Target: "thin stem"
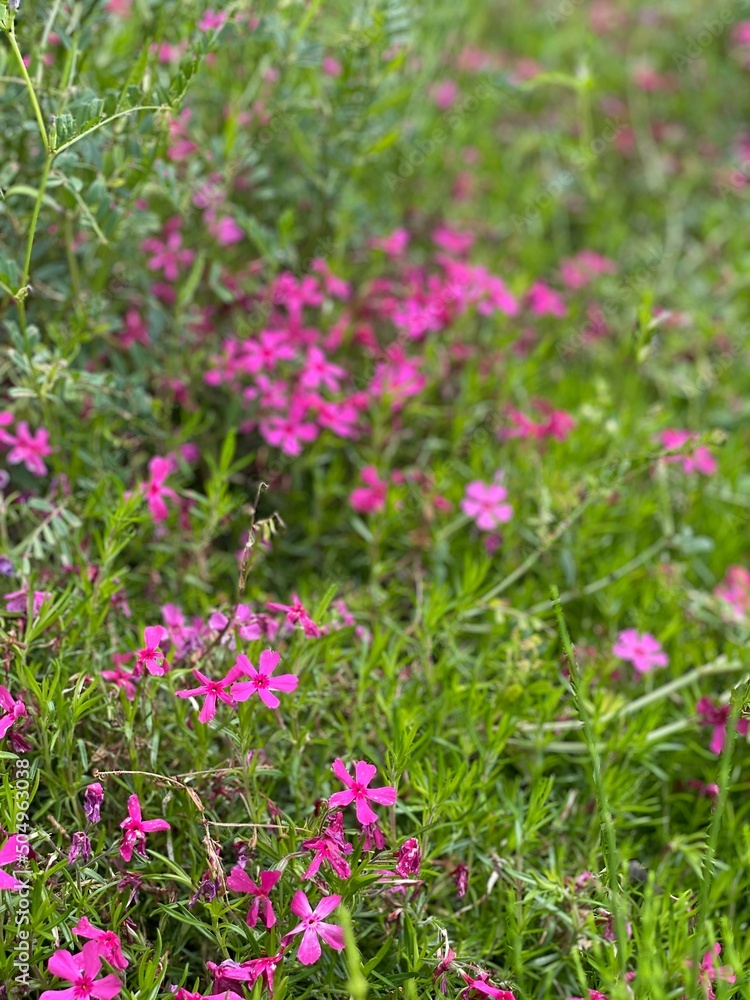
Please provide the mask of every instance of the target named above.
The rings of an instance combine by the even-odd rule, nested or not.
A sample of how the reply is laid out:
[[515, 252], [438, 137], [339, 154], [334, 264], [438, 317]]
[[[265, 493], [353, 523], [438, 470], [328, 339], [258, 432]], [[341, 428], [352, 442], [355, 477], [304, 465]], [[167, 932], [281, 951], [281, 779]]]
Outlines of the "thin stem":
[[619, 974], [624, 978], [627, 954], [627, 934], [620, 902], [619, 875], [619, 864], [613, 816], [609, 805], [596, 737], [583, 694], [580, 670], [569, 634], [560, 602], [558, 588], [553, 585], [551, 591], [562, 646], [567, 659], [574, 704], [582, 726], [584, 738], [590, 755], [595, 793], [606, 850], [605, 856], [611, 908], [617, 944], [616, 954]]
[[31, 258], [38, 220], [42, 205], [52, 162], [52, 156], [48, 155], [45, 160], [45, 164], [42, 173], [28, 233], [27, 244], [21, 286], [22, 289], [28, 285], [31, 271]]
[[729, 791], [733, 753], [737, 734], [737, 723], [748, 694], [748, 685], [743, 687], [737, 686], [732, 691], [725, 744], [721, 755], [718, 780], [719, 792], [711, 819], [701, 873], [701, 881], [698, 900], [697, 919], [693, 943], [692, 970], [690, 975], [694, 977], [692, 993], [696, 1000], [702, 1000], [704, 994], [698, 976], [701, 949], [707, 920], [710, 895], [714, 874], [718, 840]]
[[38, 125], [40, 133], [46, 153], [49, 155], [50, 151], [50, 146], [44, 120], [35, 89], [27, 70], [24, 61], [23, 56], [17, 43], [14, 27], [14, 20], [11, 20], [10, 28], [6, 32], [11, 47], [16, 57], [21, 74], [27, 87]]
[[[559, 596], [560, 603], [566, 603], [581, 597], [590, 595], [625, 576], [633, 570], [646, 563], [666, 546], [670, 544], [670, 538], [663, 537], [622, 566], [603, 577], [581, 588], [564, 592]], [[524, 613], [528, 615], [534, 615], [553, 608], [553, 602], [545, 601], [534, 605]]]

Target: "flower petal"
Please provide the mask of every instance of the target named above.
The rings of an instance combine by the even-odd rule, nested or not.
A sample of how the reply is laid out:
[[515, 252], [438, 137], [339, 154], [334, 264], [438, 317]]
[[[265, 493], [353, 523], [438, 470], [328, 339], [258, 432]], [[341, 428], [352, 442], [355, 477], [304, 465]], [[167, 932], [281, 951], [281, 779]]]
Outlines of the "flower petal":
[[335, 776], [347, 786], [352, 786], [353, 780], [343, 762], [340, 758], [336, 758], [332, 765], [332, 770]]

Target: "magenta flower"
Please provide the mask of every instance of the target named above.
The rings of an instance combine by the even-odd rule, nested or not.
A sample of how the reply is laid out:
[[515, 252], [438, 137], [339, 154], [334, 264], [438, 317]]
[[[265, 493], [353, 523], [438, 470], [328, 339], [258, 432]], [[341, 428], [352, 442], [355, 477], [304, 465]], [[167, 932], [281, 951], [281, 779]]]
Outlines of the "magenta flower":
[[217, 699], [228, 705], [234, 705], [234, 698], [227, 690], [242, 674], [242, 670], [235, 665], [224, 678], [217, 680], [212, 680], [195, 667], [192, 672], [194, 676], [200, 683], [199, 687], [175, 691], [176, 697], [187, 698], [193, 696], [205, 695], [205, 701], [198, 717], [200, 722], [207, 723], [216, 716]]
[[[18, 612], [26, 614], [28, 606], [28, 598], [29, 592], [27, 586], [18, 591], [6, 594], [3, 598], [7, 606], [7, 611], [12, 612]], [[34, 591], [32, 598], [32, 616], [36, 616], [39, 612], [44, 602], [52, 597], [51, 592], [39, 591]]]
[[84, 811], [86, 818], [89, 823], [98, 823], [101, 818], [101, 806], [103, 802], [104, 796], [102, 785], [97, 781], [88, 785], [85, 791], [84, 800]]
[[96, 928], [84, 915], [72, 929], [72, 933], [95, 942], [98, 954], [103, 958], [116, 970], [125, 970], [129, 964], [128, 960], [122, 952], [120, 938], [114, 931], [107, 931]]
[[388, 483], [385, 479], [380, 480], [376, 467], [369, 465], [361, 470], [361, 480], [365, 485], [354, 489], [349, 496], [350, 503], [354, 510], [360, 513], [373, 513], [383, 509], [386, 503]]
[[734, 616], [740, 620], [750, 614], [750, 572], [745, 568], [739, 565], [730, 565], [723, 581], [714, 591], [715, 596], [726, 602], [731, 608]]
[[303, 876], [303, 880], [312, 878], [318, 871], [323, 863], [327, 861], [338, 876], [344, 879], [351, 877], [351, 869], [345, 857], [353, 852], [353, 846], [346, 841], [343, 829], [343, 815], [338, 812], [332, 821], [321, 835], [304, 841], [301, 846], [305, 850], [311, 850], [315, 853]]
[[154, 238], [149, 238], [143, 241], [141, 248], [152, 254], [147, 265], [150, 270], [160, 270], [168, 282], [176, 282], [179, 276], [180, 270], [183, 265], [187, 266], [191, 264], [195, 255], [194, 250], [182, 248], [182, 236], [179, 230], [179, 219], [169, 221], [164, 225], [165, 241]]
[[148, 466], [149, 470], [149, 478], [146, 482], [141, 484], [141, 489], [146, 497], [148, 506], [154, 522], [160, 522], [167, 519], [169, 515], [169, 510], [166, 499], [176, 502], [178, 498], [176, 492], [165, 485], [165, 481], [174, 469], [172, 462], [168, 458], [156, 456], [151, 459]]
[[158, 819], [143, 821], [138, 795], [133, 793], [128, 800], [128, 808], [129, 816], [121, 822], [120, 827], [124, 830], [123, 839], [120, 848], [120, 856], [127, 862], [131, 861], [134, 850], [145, 857], [146, 834], [153, 832], [170, 829], [170, 825], [165, 819]]
[[302, 965], [313, 965], [321, 956], [320, 937], [335, 950], [343, 950], [345, 946], [344, 934], [342, 928], [325, 922], [324, 918], [331, 914], [341, 902], [341, 896], [335, 894], [323, 897], [313, 912], [306, 894], [298, 889], [291, 902], [289, 910], [301, 919], [301, 923], [285, 935], [281, 943], [284, 947], [297, 934], [303, 934], [297, 956]]
[[469, 517], [473, 518], [478, 528], [484, 531], [489, 531], [493, 530], [503, 523], [510, 521], [513, 515], [513, 509], [511, 505], [505, 502], [508, 495], [506, 488], [499, 483], [486, 483], [479, 480], [470, 482], [467, 486], [464, 497], [461, 503], [461, 510]]
[[123, 669], [122, 664], [131, 659], [134, 654], [132, 652], [123, 654], [117, 653], [113, 654], [113, 659], [115, 663], [115, 670], [102, 670], [101, 675], [103, 679], [114, 684], [125, 691], [126, 696], [128, 700], [133, 701], [136, 695], [136, 685], [139, 675], [134, 672], [129, 672]]
[[364, 826], [377, 822], [378, 816], [369, 805], [368, 801], [387, 806], [394, 805], [397, 797], [396, 789], [391, 786], [385, 786], [373, 789], [368, 787], [377, 772], [377, 767], [362, 760], [354, 764], [355, 774], [353, 779], [340, 758], [336, 758], [332, 765], [332, 769], [337, 778], [347, 786], [345, 791], [334, 793], [329, 800], [329, 807], [334, 808], [343, 807], [354, 802], [358, 822]]
[[46, 475], [47, 471], [43, 458], [51, 454], [53, 450], [48, 446], [49, 436], [47, 429], [39, 428], [33, 435], [25, 421], [20, 421], [17, 426], [16, 434], [10, 436], [12, 447], [7, 456], [8, 464], [16, 464], [23, 463], [31, 474], [39, 476]]
[[286, 612], [286, 621], [288, 625], [293, 626], [299, 623], [307, 635], [318, 636], [322, 633], [311, 617], [303, 604], [297, 594], [292, 594], [293, 605], [285, 605], [273, 602], [268, 602], [266, 606], [268, 610]]
[[421, 848], [417, 838], [409, 838], [404, 843], [399, 850], [397, 858], [396, 873], [401, 878], [417, 877], [420, 871], [422, 856]]
[[0, 708], [4, 714], [0, 718], [0, 738], [4, 737], [16, 720], [22, 716], [26, 715], [26, 707], [22, 700], [15, 700], [5, 686], [0, 685]]
[[627, 629], [620, 632], [613, 648], [613, 654], [620, 658], [631, 662], [638, 673], [647, 673], [656, 667], [666, 667], [669, 661], [658, 640], [649, 633], [640, 634], [636, 629]]
[[[10, 864], [18, 865], [20, 860], [28, 855], [28, 843], [17, 835], [11, 835], [0, 849], [0, 866], [6, 866]], [[0, 890], [18, 890], [24, 887], [25, 883], [0, 869]]]
[[212, 9], [207, 9], [197, 26], [200, 30], [205, 32], [215, 30], [223, 26], [229, 16], [227, 12], [223, 11], [217, 12]]
[[253, 929], [256, 925], [261, 911], [262, 911], [266, 928], [270, 929], [277, 921], [269, 895], [271, 891], [281, 876], [281, 871], [261, 871], [260, 876], [260, 887], [251, 879], [240, 865], [236, 865], [227, 879], [227, 886], [237, 892], [250, 893], [254, 898], [246, 919], [247, 925]]
[[410, 240], [410, 235], [405, 229], [397, 229], [388, 236], [384, 237], [374, 238], [370, 239], [370, 246], [383, 250], [389, 257], [398, 258], [403, 254]]
[[733, 970], [730, 966], [715, 967], [714, 959], [718, 959], [722, 949], [718, 941], [704, 955], [699, 968], [698, 980], [706, 995], [706, 1000], [715, 1000], [715, 992], [712, 984], [719, 979], [731, 984], [735, 983], [736, 978]]
[[274, 976], [277, 968], [284, 958], [284, 953], [283, 949], [277, 954], [249, 960], [238, 964], [223, 963], [219, 968], [222, 977], [231, 981], [239, 981], [248, 982], [251, 988], [259, 978], [264, 981], [268, 990], [269, 996], [273, 997], [274, 985]]
[[243, 1000], [245, 999], [232, 990], [225, 990], [221, 992], [208, 995], [196, 992], [191, 992], [183, 987], [179, 987], [173, 994], [172, 1000]]
[[100, 972], [102, 962], [96, 941], [89, 941], [78, 955], [73, 955], [67, 950], [57, 950], [48, 961], [47, 966], [50, 973], [71, 983], [71, 987], [63, 990], [45, 990], [38, 1000], [88, 1000], [93, 997], [97, 1000], [111, 1000], [119, 994], [122, 988], [122, 984], [115, 974], [110, 974], [100, 979], [96, 978]]
[[280, 654], [268, 648], [261, 653], [257, 671], [245, 654], [239, 654], [234, 667], [242, 674], [247, 675], [251, 679], [244, 681], [235, 681], [231, 688], [231, 696], [238, 702], [247, 701], [255, 692], [267, 707], [274, 709], [279, 706], [280, 700], [271, 692], [276, 690], [286, 693], [292, 693], [298, 686], [298, 679], [294, 674], [272, 675], [280, 660]]
[[151, 675], [163, 676], [169, 666], [165, 655], [160, 648], [160, 643], [168, 638], [167, 629], [159, 625], [146, 627], [144, 632], [145, 647], [137, 651], [137, 671], [139, 675], [145, 668]]
[[536, 316], [552, 315], [558, 317], [566, 316], [567, 310], [565, 302], [557, 292], [543, 282], [536, 282], [527, 292], [526, 300], [529, 307]]
[[148, 328], [144, 320], [139, 312], [136, 308], [131, 307], [125, 312], [123, 328], [119, 333], [120, 341], [125, 348], [129, 348], [135, 343], [140, 343], [148, 347], [149, 341]]
[[88, 862], [93, 854], [90, 839], [84, 831], [78, 831], [73, 833], [68, 853], [68, 864], [72, 865], [81, 857], [84, 863]]
[[478, 979], [473, 978], [467, 974], [462, 972], [461, 974], [464, 980], [468, 985], [461, 992], [459, 996], [462, 1000], [466, 1000], [477, 995], [490, 997], [496, 1000], [515, 1000], [514, 994], [510, 991], [496, 987], [491, 984], [487, 973], [481, 973]]
[[[696, 703], [696, 711], [701, 716], [700, 725], [713, 727], [710, 750], [717, 755], [721, 753], [725, 744], [730, 707], [729, 705], [716, 705], [710, 697], [705, 696]], [[747, 734], [750, 723], [749, 719], [739, 718], [736, 725], [736, 731], [741, 735]]]
[[[670, 456], [664, 458], [665, 463], [675, 463], [681, 465], [684, 472], [689, 474], [695, 472], [708, 476], [712, 475], [717, 471], [718, 465], [711, 451], [705, 446], [699, 446], [690, 454]], [[697, 439], [698, 435], [685, 430], [669, 429], [659, 433], [659, 439], [663, 446], [670, 450], [680, 449], [692, 440]]]

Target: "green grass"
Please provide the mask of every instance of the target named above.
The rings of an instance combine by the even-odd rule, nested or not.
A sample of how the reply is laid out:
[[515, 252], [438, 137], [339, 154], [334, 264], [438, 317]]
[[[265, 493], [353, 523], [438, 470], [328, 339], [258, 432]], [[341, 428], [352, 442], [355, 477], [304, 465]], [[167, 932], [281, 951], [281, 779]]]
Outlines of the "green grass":
[[[2, 680], [29, 714], [16, 724], [31, 749], [3, 740], [0, 822], [7, 833], [30, 832], [29, 895], [0, 893], [0, 979], [11, 997], [64, 987], [46, 968], [56, 948], [81, 949], [70, 928], [83, 916], [120, 934], [128, 960], [121, 997], [155, 1000], [174, 986], [214, 994], [206, 963], [272, 956], [295, 921], [288, 909], [295, 891], [341, 895], [346, 948], [304, 968], [291, 945], [276, 974], [276, 1000], [437, 996], [433, 972], [452, 947], [446, 995], [456, 998], [481, 968], [519, 1000], [564, 1000], [600, 990], [611, 1000], [703, 1000], [696, 968], [715, 942], [737, 978], [712, 983], [718, 1000], [750, 995], [748, 741], [734, 730], [748, 703], [748, 615], [732, 620], [713, 592], [731, 566], [748, 563], [748, 201], [736, 142], [748, 125], [747, 73], [732, 31], [750, 15], [739, 2], [694, 58], [684, 55], [716, 13], [695, 2], [613, 5], [623, 26], [592, 31], [592, 5], [518, 4], [255, 4], [255, 27], [236, 3], [222, 32], [197, 29], [204, 5], [135, 0], [129, 19], [78, 1], [0, 8], [0, 409], [50, 432], [49, 477], [8, 464], [12, 479], [0, 492], [0, 553], [13, 563], [2, 594], [27, 587], [51, 594], [36, 617], [0, 606]], [[463, 313], [405, 351], [421, 355], [426, 387], [398, 410], [372, 399], [359, 438], [323, 434], [292, 457], [246, 427], [242, 387], [205, 384], [227, 337], [249, 340], [271, 321], [260, 292], [282, 268], [302, 277], [320, 255], [354, 287], [354, 300], [309, 310], [309, 322], [329, 333], [346, 308], [375, 329], [380, 353], [367, 351], [346, 325], [336, 357], [354, 390], [368, 387], [395, 329], [367, 312], [383, 276], [403, 292], [405, 267], [368, 244], [402, 226], [411, 233], [408, 264], [438, 271], [431, 234], [442, 223], [476, 236], [467, 259], [497, 274], [519, 300], [537, 279], [560, 289], [559, 261], [587, 248], [617, 261], [618, 272], [566, 293], [566, 317]], [[299, 629], [229, 648], [219, 637], [139, 685], [134, 702], [101, 678], [117, 654], [137, 651], [169, 602], [191, 617], [290, 600], [295, 592], [327, 634], [313, 639]], [[322, 801], [341, 788], [329, 769], [334, 758], [377, 764], [377, 780], [399, 789], [395, 808], [379, 807], [387, 847], [352, 852], [350, 880], [330, 871], [302, 883], [311, 854], [300, 846], [327, 826]], [[253, 699], [200, 724], [194, 704], [173, 695], [193, 683], [190, 666], [222, 678], [242, 650], [253, 661], [271, 644], [300, 682], [275, 714]], [[460, 507], [467, 483], [501, 470], [514, 512], [493, 555]], [[174, 284], [174, 302], [155, 294], [142, 243], [177, 215], [194, 257]], [[247, 928], [247, 899], [223, 888], [243, 841], [250, 871], [283, 868], [272, 896], [279, 926]], [[169, 476], [184, 506], [155, 525], [139, 493], [149, 461], [192, 442], [200, 452]], [[575, 417], [566, 440], [500, 440], [510, 406], [532, 416], [538, 397]], [[657, 433], [687, 427], [718, 459], [711, 477], [666, 464]], [[670, 656], [668, 667], [641, 676], [611, 653], [619, 631], [652, 632]], [[119, 825], [134, 791], [147, 819], [165, 817], [171, 831], [149, 834], [147, 859], [121, 862]], [[196, 197], [213, 175], [243, 240], [223, 247], [208, 234]], [[72, 833], [86, 829], [82, 793], [96, 779], [105, 787], [101, 823], [90, 827], [93, 858], [68, 864]], [[367, 464], [393, 479], [382, 510], [357, 514], [348, 500]], [[703, 695], [731, 705], [725, 749], [716, 756], [695, 707]], [[382, 880], [406, 838], [417, 837], [424, 857], [416, 885]], [[134, 306], [146, 317], [150, 343], [122, 347], [123, 315]], [[168, 123], [188, 107], [189, 156], [172, 159]], [[437, 108], [432, 87], [450, 77], [474, 104]], [[668, 76], [663, 89], [643, 90], [632, 77], [642, 60]], [[594, 342], [583, 336], [592, 304], [604, 314], [609, 332]], [[178, 60], [159, 63], [151, 44], [186, 44]], [[19, 979], [13, 948], [29, 941], [28, 978]], [[469, 46], [491, 55], [473, 71], [457, 58]], [[360, 628], [343, 627], [336, 600], [344, 599]], [[190, 902], [207, 873], [219, 891]], [[325, 55], [339, 59], [341, 77], [322, 72]], [[357, 842], [355, 816], [347, 810], [347, 839]], [[469, 871], [465, 896], [456, 891], [461, 865]], [[125, 873], [143, 879], [134, 900]], [[690, 783], [719, 786], [711, 799]]]

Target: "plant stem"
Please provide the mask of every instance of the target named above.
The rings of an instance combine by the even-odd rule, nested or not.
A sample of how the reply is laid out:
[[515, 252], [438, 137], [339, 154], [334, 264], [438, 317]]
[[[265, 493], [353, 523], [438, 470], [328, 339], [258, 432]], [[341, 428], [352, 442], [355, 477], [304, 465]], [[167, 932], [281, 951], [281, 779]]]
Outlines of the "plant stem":
[[49, 141], [41, 109], [34, 86], [29, 75], [21, 52], [16, 39], [14, 25], [14, 19], [12, 19], [9, 28], [6, 32], [10, 45], [16, 57], [21, 74], [26, 84], [37, 121], [41, 137], [44, 145], [45, 151], [49, 157], [50, 151]]
[[718, 783], [719, 791], [710, 823], [707, 843], [702, 866], [697, 912], [697, 920], [693, 940], [691, 977], [694, 977], [692, 993], [696, 1000], [703, 1000], [704, 994], [698, 975], [700, 956], [707, 921], [711, 887], [713, 881], [718, 840], [729, 791], [733, 753], [737, 732], [737, 724], [742, 707], [746, 700], [749, 688], [747, 684], [743, 687], [737, 686], [732, 691], [725, 743], [720, 760]]
[[566, 624], [560, 601], [558, 589], [554, 584], [551, 589], [551, 596], [556, 615], [561, 642], [567, 659], [575, 708], [581, 722], [584, 737], [591, 759], [594, 788], [606, 850], [605, 855], [611, 910], [615, 929], [618, 972], [623, 981], [626, 967], [627, 949], [627, 935], [620, 900], [619, 875], [619, 863], [613, 816], [609, 805], [596, 738], [583, 694], [580, 670]]

